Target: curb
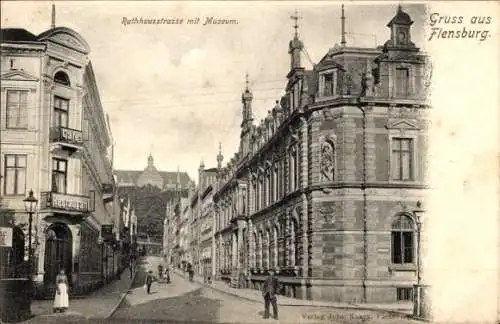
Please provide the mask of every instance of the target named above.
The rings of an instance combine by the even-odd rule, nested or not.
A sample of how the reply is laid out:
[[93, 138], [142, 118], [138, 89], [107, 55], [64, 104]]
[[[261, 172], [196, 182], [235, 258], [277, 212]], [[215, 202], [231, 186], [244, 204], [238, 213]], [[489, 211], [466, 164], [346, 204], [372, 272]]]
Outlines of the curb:
[[[345, 306], [323, 305], [318, 305], [294, 304], [280, 304], [278, 301], [278, 306], [283, 307], [307, 307], [324, 308], [328, 308], [348, 310], [355, 310], [376, 311], [383, 312], [396, 315], [408, 317], [412, 315], [405, 313], [406, 309], [401, 309], [391, 310], [379, 308], [368, 307], [352, 305], [353, 306]], [[194, 281], [201, 285], [212, 289], [226, 294], [235, 297], [256, 303], [261, 303], [263, 302], [247, 297], [246, 297], [233, 293], [227, 291], [204, 283], [195, 278], [194, 277]], [[186, 276], [176, 271], [177, 274], [186, 279]]]
[[107, 316], [104, 317], [104, 319], [107, 319], [111, 317], [116, 311], [123, 302], [127, 295], [134, 282], [138, 271], [137, 272], [137, 268], [133, 276], [129, 287], [127, 290], [127, 292], [123, 293], [119, 301], [115, 306], [110, 312]]

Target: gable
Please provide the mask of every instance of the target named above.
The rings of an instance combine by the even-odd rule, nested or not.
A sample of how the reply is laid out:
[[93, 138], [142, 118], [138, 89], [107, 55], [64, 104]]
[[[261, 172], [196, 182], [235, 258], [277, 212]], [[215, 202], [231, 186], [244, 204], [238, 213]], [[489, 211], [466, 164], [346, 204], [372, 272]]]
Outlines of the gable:
[[416, 121], [410, 120], [404, 119], [406, 120], [391, 120], [386, 124], [386, 128], [389, 129], [409, 130], [417, 130], [419, 129], [417, 125]]
[[1, 80], [18, 81], [37, 81], [40, 79], [39, 78], [26, 72], [23, 70], [11, 70], [9, 71], [1, 74]]
[[73, 49], [82, 53], [87, 54], [90, 52], [90, 48], [88, 44], [79, 34], [72, 30], [68, 28], [64, 27], [58, 27], [47, 31], [39, 35], [39, 40], [48, 40], [63, 46]]

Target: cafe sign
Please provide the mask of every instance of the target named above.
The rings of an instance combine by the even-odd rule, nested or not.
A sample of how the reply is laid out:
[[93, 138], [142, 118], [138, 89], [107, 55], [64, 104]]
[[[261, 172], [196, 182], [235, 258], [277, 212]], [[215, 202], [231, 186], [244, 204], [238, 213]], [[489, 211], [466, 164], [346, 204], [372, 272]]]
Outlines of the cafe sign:
[[12, 228], [8, 227], [0, 227], [0, 247], [12, 247], [12, 243], [13, 239], [12, 237], [13, 235]]
[[68, 128], [64, 127], [59, 127], [54, 129], [54, 139], [58, 141], [61, 141], [66, 143], [81, 144], [83, 143], [83, 138], [82, 133], [81, 131]]

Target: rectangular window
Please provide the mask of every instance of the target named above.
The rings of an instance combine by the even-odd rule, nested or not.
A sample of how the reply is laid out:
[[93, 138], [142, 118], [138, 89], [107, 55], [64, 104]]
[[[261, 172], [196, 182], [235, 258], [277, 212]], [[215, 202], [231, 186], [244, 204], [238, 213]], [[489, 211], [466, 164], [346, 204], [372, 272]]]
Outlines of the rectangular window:
[[398, 231], [396, 232], [392, 232], [392, 264], [400, 264], [413, 263], [413, 232]]
[[395, 82], [396, 90], [396, 95], [399, 97], [403, 97], [408, 96], [409, 92], [409, 70], [406, 68], [397, 68], [396, 71], [396, 78]]
[[10, 155], [5, 155], [5, 195], [24, 195], [26, 191], [26, 179], [27, 159], [27, 155], [12, 155], [8, 154]]
[[332, 96], [335, 94], [335, 90], [334, 73], [328, 73], [323, 75], [324, 81], [323, 95], [326, 96]]
[[67, 161], [60, 159], [53, 159], [52, 174], [52, 192], [67, 194]]
[[69, 104], [69, 100], [59, 97], [55, 96], [54, 99], [54, 118], [53, 122], [55, 127], [68, 127], [68, 118]]
[[397, 288], [397, 300], [400, 301], [409, 301], [413, 300], [413, 288], [409, 287], [400, 287], [402, 288]]
[[7, 96], [6, 105], [6, 118], [7, 122], [6, 127], [9, 128], [25, 129], [28, 128], [28, 90], [8, 90], [6, 96]]
[[391, 167], [392, 171], [392, 176], [393, 180], [408, 181], [413, 180], [412, 164], [413, 150], [413, 139], [405, 138], [392, 138], [392, 163]]

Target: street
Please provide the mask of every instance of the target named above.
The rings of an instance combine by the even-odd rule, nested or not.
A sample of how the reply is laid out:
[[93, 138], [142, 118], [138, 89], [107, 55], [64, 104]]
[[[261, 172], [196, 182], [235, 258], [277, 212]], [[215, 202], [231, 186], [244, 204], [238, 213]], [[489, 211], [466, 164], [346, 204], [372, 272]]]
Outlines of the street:
[[[139, 260], [136, 276], [131, 284], [125, 277], [125, 283], [116, 283], [116, 287], [103, 287], [104, 294], [97, 293], [84, 299], [70, 301], [70, 310], [65, 314], [50, 314], [52, 301], [43, 301], [31, 306], [36, 316], [27, 322], [32, 323], [134, 323], [155, 322], [178, 323], [319, 323], [355, 324], [360, 323], [383, 324], [402, 324], [421, 323], [410, 319], [404, 314], [384, 311], [353, 309], [344, 309], [329, 307], [291, 306], [279, 306], [279, 320], [269, 319], [263, 319], [264, 311], [263, 302], [255, 302], [238, 297], [189, 281], [181, 276], [173, 273], [171, 284], [156, 282], [152, 285], [151, 294], [147, 294], [144, 287], [146, 271], [151, 270], [157, 275], [157, 267], [163, 259], [156, 257], [147, 257]], [[120, 304], [120, 298], [116, 298], [119, 287], [126, 284], [131, 287]], [[125, 287], [123, 294], [128, 291]]]
[[139, 265], [141, 268], [132, 289], [116, 312], [109, 318], [113, 322], [121, 322], [135, 320], [141, 321], [146, 320], [174, 322], [239, 323], [376, 323], [412, 323], [417, 321], [408, 320], [403, 315], [399, 316], [384, 312], [357, 310], [347, 310], [313, 307], [290, 307], [286, 306], [279, 309], [279, 321], [271, 319], [263, 319], [264, 310], [263, 303], [258, 303], [231, 296], [207, 287], [202, 287], [196, 283], [192, 283], [177, 275], [173, 276], [172, 284], [154, 283], [149, 296], [143, 287], [145, 270], [152, 270], [156, 275], [159, 259], [150, 257], [145, 264]]

